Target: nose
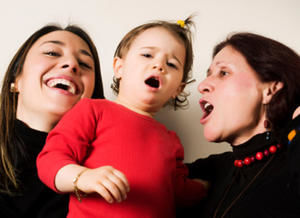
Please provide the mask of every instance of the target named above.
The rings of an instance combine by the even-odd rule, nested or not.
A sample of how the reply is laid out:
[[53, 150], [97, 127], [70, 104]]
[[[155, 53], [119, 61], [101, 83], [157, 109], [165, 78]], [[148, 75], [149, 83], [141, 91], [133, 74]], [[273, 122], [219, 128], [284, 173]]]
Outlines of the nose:
[[72, 73], [76, 74], [80, 72], [79, 67], [78, 61], [75, 59], [77, 58], [71, 57], [67, 58], [65, 58], [62, 63], [62, 66], [60, 66], [64, 69], [69, 69]]
[[205, 79], [201, 82], [200, 82], [198, 86], [198, 90], [201, 94], [208, 93], [213, 91], [214, 87], [212, 83], [208, 81], [208, 78]]
[[161, 73], [165, 73], [165, 69], [162, 63], [158, 62], [157, 62], [153, 65], [153, 69], [157, 70]]

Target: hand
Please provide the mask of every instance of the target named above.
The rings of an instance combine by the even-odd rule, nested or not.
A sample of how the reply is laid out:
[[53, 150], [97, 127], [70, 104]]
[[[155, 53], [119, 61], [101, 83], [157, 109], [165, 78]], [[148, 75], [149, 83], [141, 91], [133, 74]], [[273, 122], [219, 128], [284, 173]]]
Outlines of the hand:
[[300, 113], [300, 107], [299, 105], [295, 111], [294, 111], [293, 115], [293, 119], [297, 117]]
[[117, 202], [121, 202], [127, 198], [127, 192], [129, 192], [129, 184], [124, 174], [110, 166], [104, 166], [94, 169], [89, 169], [84, 172], [78, 179], [77, 184], [78, 189], [87, 194], [95, 192], [102, 196], [106, 201], [110, 203]]
[[210, 183], [208, 181], [200, 179], [193, 179], [193, 180], [198, 182], [202, 184], [203, 184], [204, 187], [207, 191], [210, 187]]

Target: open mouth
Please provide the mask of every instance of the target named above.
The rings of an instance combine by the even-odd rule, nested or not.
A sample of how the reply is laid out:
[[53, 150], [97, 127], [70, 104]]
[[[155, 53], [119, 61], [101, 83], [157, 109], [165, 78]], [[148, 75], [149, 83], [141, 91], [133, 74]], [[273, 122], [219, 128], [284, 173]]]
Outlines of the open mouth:
[[200, 103], [201, 109], [202, 107], [203, 114], [203, 118], [205, 118], [213, 111], [214, 107], [213, 105], [206, 101], [205, 100], [201, 100]]
[[53, 88], [61, 89], [70, 93], [74, 95], [78, 92], [76, 84], [75, 84], [69, 80], [68, 80], [61, 78], [55, 78], [48, 80], [47, 83], [46, 83], [48, 87]]
[[154, 88], [159, 88], [160, 86], [160, 82], [158, 78], [153, 76], [145, 80], [145, 84], [146, 84], [151, 87]]

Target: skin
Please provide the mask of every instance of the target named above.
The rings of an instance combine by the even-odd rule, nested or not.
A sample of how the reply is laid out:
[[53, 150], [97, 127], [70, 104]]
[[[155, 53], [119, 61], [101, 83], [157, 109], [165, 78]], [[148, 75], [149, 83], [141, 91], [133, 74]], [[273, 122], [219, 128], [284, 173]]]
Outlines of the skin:
[[[185, 61], [185, 49], [183, 43], [176, 38], [168, 31], [160, 27], [148, 29], [137, 36], [127, 53], [122, 59], [118, 57], [114, 59], [114, 70], [116, 78], [121, 78], [120, 91], [117, 98], [117, 102], [139, 113], [152, 116], [171, 98], [175, 98], [183, 88], [182, 78]], [[160, 81], [160, 88], [154, 89], [145, 84], [145, 80], [152, 76], [158, 77]], [[135, 92], [135, 96], [131, 94]]]
[[[155, 27], [144, 31], [138, 35], [123, 58], [115, 58], [113, 65], [115, 76], [121, 79], [119, 93], [116, 102], [140, 114], [151, 117], [171, 98], [179, 94], [184, 86], [182, 82], [183, 72], [185, 61], [185, 48], [182, 42], [177, 39], [168, 31], [163, 28]], [[73, 178], [82, 172], [77, 181], [77, 187], [82, 191], [87, 194], [96, 192], [105, 199], [108, 203], [119, 202], [125, 200], [130, 189], [128, 181], [123, 173], [110, 166], [104, 166], [94, 169], [90, 169], [77, 165], [71, 164], [65, 166], [58, 171], [55, 180], [56, 188], [62, 192], [74, 192]], [[160, 82], [159, 87], [155, 88], [149, 86], [144, 82], [150, 77], [156, 77]]]
[[213, 110], [207, 117], [204, 110], [204, 115], [201, 119], [201, 123], [204, 127], [204, 135], [207, 140], [215, 142], [226, 141], [233, 145], [238, 145], [245, 142], [255, 135], [267, 131], [264, 127], [263, 123], [266, 118], [265, 107], [270, 101], [273, 95], [282, 87], [282, 83], [276, 81], [272, 82], [264, 83], [259, 80], [256, 73], [247, 62], [243, 55], [230, 46], [226, 46], [215, 56], [207, 72], [207, 78], [200, 83], [198, 89], [202, 96], [200, 103], [202, 110], [205, 103], [208, 102], [213, 105]]
[[[27, 54], [21, 74], [16, 80], [16, 87], [18, 92], [17, 117], [32, 128], [42, 131], [49, 132], [59, 120], [63, 114], [82, 98], [87, 97], [91, 97], [94, 89], [95, 74], [94, 69], [94, 62], [88, 45], [78, 36], [67, 31], [54, 31], [43, 36], [36, 41]], [[56, 81], [53, 79], [62, 79], [72, 85], [77, 87], [75, 93], [50, 86], [50, 82]]]

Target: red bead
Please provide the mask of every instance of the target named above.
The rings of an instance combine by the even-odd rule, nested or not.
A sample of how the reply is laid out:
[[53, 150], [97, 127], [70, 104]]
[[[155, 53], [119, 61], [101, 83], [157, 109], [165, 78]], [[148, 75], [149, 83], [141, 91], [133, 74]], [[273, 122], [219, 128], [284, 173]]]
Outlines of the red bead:
[[256, 155], [256, 159], [258, 160], [262, 160], [263, 158], [263, 153], [261, 152], [257, 152]]
[[235, 160], [234, 163], [235, 166], [238, 167], [242, 167], [243, 165], [243, 164], [242, 160]]
[[266, 149], [264, 152], [264, 156], [268, 156], [269, 155], [269, 151]]
[[247, 165], [251, 164], [251, 159], [248, 157], [247, 156], [244, 160], [244, 164]]
[[261, 152], [257, 152], [255, 156], [246, 157], [244, 160], [235, 160], [234, 162], [234, 166], [241, 168], [242, 167], [245, 165], [249, 165], [257, 160], [261, 160], [265, 157], [270, 156], [268, 155], [273, 154], [277, 152], [277, 150], [281, 148], [283, 146], [280, 144], [276, 144], [278, 145], [272, 145], [267, 149]]
[[269, 149], [270, 153], [274, 154], [277, 150], [277, 147], [274, 145], [272, 145], [272, 147], [271, 145]]

